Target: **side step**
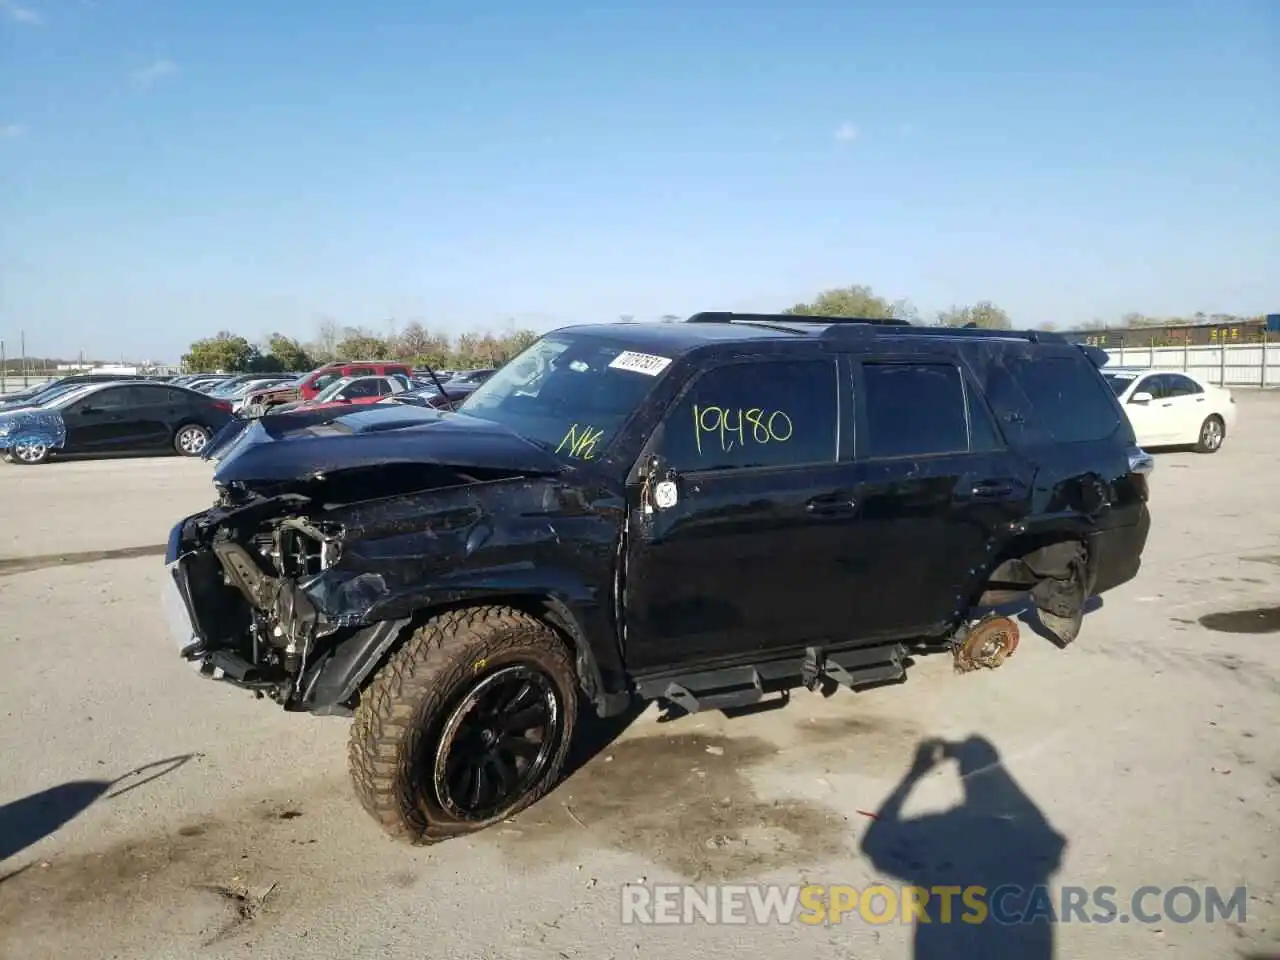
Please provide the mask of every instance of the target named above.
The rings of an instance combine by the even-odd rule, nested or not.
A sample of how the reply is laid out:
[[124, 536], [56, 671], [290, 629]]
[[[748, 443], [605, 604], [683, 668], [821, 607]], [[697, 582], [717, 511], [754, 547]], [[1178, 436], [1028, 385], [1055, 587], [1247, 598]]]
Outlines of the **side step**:
[[782, 692], [800, 684], [815, 691], [827, 680], [855, 690], [870, 685], [900, 680], [905, 677], [906, 649], [900, 643], [828, 653], [817, 647], [807, 648], [803, 656], [744, 666], [728, 667], [683, 674], [668, 674], [643, 678], [637, 682], [637, 692], [644, 700], [668, 700], [686, 713], [743, 708], [759, 703], [770, 693]]

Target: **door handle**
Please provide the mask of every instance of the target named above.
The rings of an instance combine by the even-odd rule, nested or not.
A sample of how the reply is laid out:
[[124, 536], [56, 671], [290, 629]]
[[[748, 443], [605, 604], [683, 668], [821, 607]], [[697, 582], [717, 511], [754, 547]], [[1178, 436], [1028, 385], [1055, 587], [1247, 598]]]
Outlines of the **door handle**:
[[989, 480], [975, 483], [969, 491], [971, 498], [979, 500], [994, 500], [1012, 498], [1016, 492], [1014, 484], [1007, 481], [997, 480]]
[[1172, 402], [1165, 402], [1160, 405], [1163, 407], [1167, 407], [1165, 408], [1172, 406]]
[[856, 512], [859, 502], [853, 497], [848, 495], [816, 496], [805, 504], [806, 512], [812, 515], [821, 516], [848, 515]]

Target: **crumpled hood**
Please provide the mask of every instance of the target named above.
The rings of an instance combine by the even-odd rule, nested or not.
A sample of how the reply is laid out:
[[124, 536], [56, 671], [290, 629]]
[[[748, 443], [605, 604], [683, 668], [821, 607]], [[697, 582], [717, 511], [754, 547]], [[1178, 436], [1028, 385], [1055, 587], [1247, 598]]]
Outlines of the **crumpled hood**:
[[564, 472], [565, 466], [548, 452], [495, 423], [461, 414], [405, 405], [373, 405], [354, 412], [327, 410], [292, 412], [231, 424], [216, 436], [204, 456], [220, 461], [213, 478], [219, 484], [269, 482], [303, 479], [340, 470], [396, 463], [421, 463], [504, 470], [532, 475], [548, 475]]

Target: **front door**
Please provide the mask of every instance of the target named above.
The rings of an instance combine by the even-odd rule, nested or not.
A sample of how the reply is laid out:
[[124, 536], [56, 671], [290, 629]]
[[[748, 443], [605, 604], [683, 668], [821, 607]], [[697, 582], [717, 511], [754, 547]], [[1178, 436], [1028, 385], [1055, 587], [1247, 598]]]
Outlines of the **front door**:
[[[1138, 443], [1143, 446], [1157, 446], [1178, 443], [1178, 414], [1173, 397], [1169, 395], [1164, 374], [1150, 374], [1143, 377], [1132, 389], [1125, 404], [1125, 410], [1132, 426]], [[1151, 399], [1139, 402], [1133, 398], [1141, 394], [1149, 394]]]
[[66, 429], [66, 453], [106, 451], [119, 448], [133, 428], [126, 415], [130, 402], [130, 387], [122, 385], [111, 385], [95, 391], [66, 407], [63, 412]]
[[650, 447], [663, 465], [662, 490], [638, 480], [628, 487], [629, 529], [626, 573], [626, 656], [632, 670], [765, 654], [811, 643], [827, 643], [848, 636], [851, 595], [859, 590], [854, 567], [857, 516], [849, 491], [850, 465], [840, 459], [841, 404], [847, 401], [834, 357], [734, 362], [703, 372], [670, 408]]

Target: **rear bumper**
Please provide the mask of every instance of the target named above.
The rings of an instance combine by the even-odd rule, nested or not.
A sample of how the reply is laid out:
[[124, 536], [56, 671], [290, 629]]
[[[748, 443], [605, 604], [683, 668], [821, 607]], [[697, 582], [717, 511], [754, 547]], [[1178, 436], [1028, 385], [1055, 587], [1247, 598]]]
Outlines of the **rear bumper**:
[[1141, 558], [1150, 530], [1150, 515], [1145, 503], [1141, 509], [1137, 522], [1124, 526], [1110, 528], [1091, 535], [1089, 539], [1089, 555], [1091, 560], [1093, 584], [1091, 593], [1096, 595], [1115, 588], [1135, 578], [1141, 566]]

